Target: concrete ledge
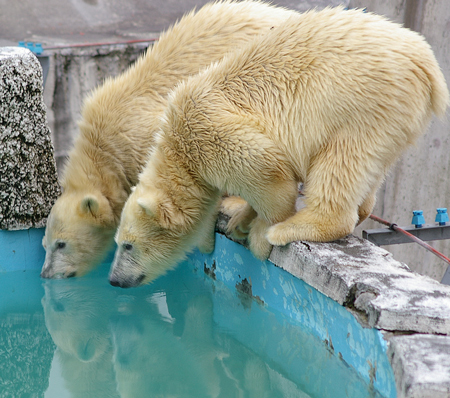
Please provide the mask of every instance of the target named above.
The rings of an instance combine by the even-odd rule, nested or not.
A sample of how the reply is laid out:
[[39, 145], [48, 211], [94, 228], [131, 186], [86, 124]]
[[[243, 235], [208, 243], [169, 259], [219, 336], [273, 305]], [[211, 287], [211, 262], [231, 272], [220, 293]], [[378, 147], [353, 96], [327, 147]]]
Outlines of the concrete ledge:
[[361, 312], [365, 316], [368, 326], [384, 330], [442, 334], [450, 334], [450, 286], [443, 285], [432, 279], [410, 271], [406, 265], [395, 260], [390, 253], [362, 239], [353, 236], [349, 236], [338, 241], [329, 243], [295, 242], [285, 247], [274, 247], [269, 260], [311, 285], [329, 297], [346, 306]]
[[59, 193], [52, 143], [46, 117], [46, 107], [43, 101], [42, 70], [37, 58], [27, 49], [15, 47], [0, 48], [0, 185], [0, 229], [13, 230], [26, 229], [32, 227], [38, 228], [45, 226], [46, 218]]
[[[395, 260], [392, 254], [368, 241], [352, 236], [330, 243], [294, 242], [284, 247], [274, 247], [268, 261], [292, 274], [348, 309], [363, 326], [381, 330], [388, 345], [388, 356], [395, 375], [398, 398], [441, 398], [450, 396], [450, 286], [441, 284], [430, 278], [411, 271], [408, 266]], [[225, 233], [228, 217], [220, 214], [216, 227], [218, 232]], [[247, 242], [240, 241], [245, 247]]]
[[412, 335], [410, 336], [395, 336], [389, 339], [389, 343], [388, 355], [393, 368], [399, 397], [422, 398], [448, 398], [450, 394], [450, 337], [446, 336], [422, 335]]

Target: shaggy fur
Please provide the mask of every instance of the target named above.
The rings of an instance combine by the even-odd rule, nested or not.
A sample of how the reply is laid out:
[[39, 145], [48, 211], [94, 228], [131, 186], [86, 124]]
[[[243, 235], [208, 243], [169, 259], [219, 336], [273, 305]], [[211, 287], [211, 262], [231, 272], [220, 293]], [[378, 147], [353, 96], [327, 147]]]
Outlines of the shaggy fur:
[[220, 59], [229, 51], [236, 49], [246, 42], [286, 20], [294, 12], [253, 1], [236, 2], [224, 1], [204, 6], [197, 13], [191, 12], [165, 33], [153, 47], [125, 73], [116, 78], [108, 80], [85, 101], [80, 124], [80, 134], [71, 153], [62, 178], [63, 193], [54, 205], [49, 218], [43, 244], [47, 252], [42, 272], [43, 277], [51, 278], [83, 275], [100, 262], [111, 247], [122, 208], [146, 161], [167, 102], [166, 96], [178, 81], [196, 73], [202, 68]]
[[[180, 84], [171, 96], [156, 146], [136, 189], [125, 205], [116, 239], [118, 247], [110, 276], [112, 283], [127, 287], [147, 282], [174, 266], [194, 244], [207, 244], [203, 234], [211, 228], [209, 223], [222, 192], [241, 196], [248, 204], [235, 207], [231, 225], [249, 229], [250, 248], [257, 258], [267, 259], [272, 245], [283, 245], [296, 240], [331, 241], [345, 236], [371, 212], [375, 199], [375, 194], [388, 169], [406, 147], [414, 142], [427, 126], [433, 113], [444, 115], [448, 102], [448, 92], [443, 75], [429, 46], [420, 35], [371, 13], [337, 8], [293, 16], [286, 23], [228, 56], [221, 62]], [[303, 181], [306, 207], [295, 213], [298, 183]]]

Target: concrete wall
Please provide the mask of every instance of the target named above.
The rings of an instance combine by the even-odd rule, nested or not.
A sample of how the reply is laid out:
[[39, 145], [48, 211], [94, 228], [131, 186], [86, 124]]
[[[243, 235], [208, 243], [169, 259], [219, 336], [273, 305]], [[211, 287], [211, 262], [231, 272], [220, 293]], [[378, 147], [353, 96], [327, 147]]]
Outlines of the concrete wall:
[[67, 155], [73, 144], [74, 139], [78, 133], [78, 122], [80, 118], [81, 107], [84, 100], [91, 90], [103, 82], [105, 78], [118, 75], [128, 68], [145, 50], [151, 42], [123, 45], [99, 46], [80, 48], [68, 48], [60, 50], [46, 51], [50, 59], [50, 66], [44, 90], [44, 100], [47, 106], [47, 114], [49, 126], [52, 133], [52, 139], [55, 149], [55, 156], [59, 175]]
[[[407, 151], [392, 170], [378, 194], [376, 206], [373, 213], [389, 221], [394, 222], [401, 226], [411, 225], [412, 210], [423, 209], [426, 223], [434, 223], [437, 207], [450, 207], [450, 112], [448, 110], [446, 120], [441, 121], [434, 119], [428, 131], [417, 143], [416, 147]], [[448, 84], [450, 84], [450, 2], [446, 0], [350, 0], [350, 7], [365, 7], [369, 10], [383, 15], [423, 34], [433, 49], [446, 78]], [[406, 263], [413, 269], [420, 273], [441, 280], [447, 266], [445, 262], [416, 244], [404, 244], [384, 247], [394, 254], [395, 258]], [[433, 246], [446, 255], [450, 256], [450, 240], [432, 243]], [[380, 228], [381, 225], [369, 220], [363, 223], [356, 232], [359, 236], [362, 229]]]
[[[341, 318], [335, 314], [327, 313], [331, 308], [324, 298], [317, 296], [307, 304], [299, 295], [302, 288], [292, 283], [288, 278], [280, 277], [282, 288], [272, 285], [278, 278], [273, 275], [269, 262], [307, 283], [307, 290], [311, 287], [340, 304], [352, 313], [364, 328], [374, 328], [380, 331], [388, 345], [387, 353], [394, 374], [397, 391], [397, 398], [450, 398], [450, 287], [411, 271], [406, 265], [396, 260], [387, 251], [372, 244], [366, 240], [350, 236], [331, 243], [295, 242], [283, 247], [274, 247], [267, 262], [257, 261], [249, 252], [232, 244], [222, 235], [216, 234], [216, 250], [211, 254], [193, 253], [188, 257], [195, 260], [199, 269], [211, 274], [229, 286], [238, 288], [244, 279], [250, 282], [250, 294], [256, 299], [263, 302], [270, 308], [276, 308], [304, 324], [318, 326], [323, 319], [326, 323]], [[353, 337], [356, 329], [344, 320], [343, 336], [346, 343], [339, 348], [339, 332], [330, 324], [322, 329], [328, 331], [321, 338], [333, 341], [333, 350], [364, 377], [371, 377], [375, 382], [374, 387], [384, 391], [383, 386], [389, 385], [389, 371], [381, 358], [374, 360], [376, 344], [367, 333], [356, 345]], [[217, 223], [217, 232], [224, 233], [227, 229], [228, 217], [220, 214]], [[309, 315], [299, 316], [298, 311], [305, 311]], [[358, 356], [367, 359], [363, 362], [358, 363]], [[356, 357], [350, 352], [355, 348], [358, 353]], [[237, 241], [245, 245], [245, 241]]]

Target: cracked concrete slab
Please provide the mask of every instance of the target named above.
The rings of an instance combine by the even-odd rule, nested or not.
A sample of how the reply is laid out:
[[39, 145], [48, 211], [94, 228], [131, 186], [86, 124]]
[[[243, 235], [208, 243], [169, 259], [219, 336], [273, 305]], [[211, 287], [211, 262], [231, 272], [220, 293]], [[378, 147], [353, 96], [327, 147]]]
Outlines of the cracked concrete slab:
[[450, 336], [443, 336], [416, 334], [417, 335], [396, 336], [389, 338], [389, 345], [388, 354], [394, 373], [399, 397], [412, 398], [448, 398], [450, 394]]
[[15, 47], [2, 47], [0, 51], [0, 229], [9, 230], [26, 229], [32, 227], [38, 228], [45, 226], [46, 219], [54, 202], [59, 194], [53, 149], [46, 117], [46, 107], [43, 101], [42, 69], [36, 57], [27, 49]]
[[406, 265], [395, 260], [389, 252], [353, 235], [337, 241], [328, 243], [304, 242], [294, 242], [284, 247], [274, 247], [269, 260], [298, 277], [339, 303], [365, 313], [369, 327], [392, 331], [409, 331], [421, 333], [450, 334], [450, 286], [443, 285], [432, 279], [410, 271]]

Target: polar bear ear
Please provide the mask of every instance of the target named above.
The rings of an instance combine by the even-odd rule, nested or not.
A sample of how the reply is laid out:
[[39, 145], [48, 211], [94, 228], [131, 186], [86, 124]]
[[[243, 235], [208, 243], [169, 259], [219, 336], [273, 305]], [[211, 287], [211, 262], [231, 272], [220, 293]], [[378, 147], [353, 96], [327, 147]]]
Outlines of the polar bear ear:
[[157, 205], [155, 200], [151, 197], [142, 197], [138, 199], [137, 198], [137, 202], [140, 207], [144, 210], [146, 214], [150, 216], [154, 216], [156, 215]]
[[90, 213], [94, 217], [98, 214], [99, 210], [99, 203], [97, 198], [89, 195], [83, 198], [80, 205], [82, 212], [86, 213]]
[[92, 195], [87, 195], [81, 200], [80, 205], [80, 209], [82, 214], [89, 215], [95, 218], [97, 224], [110, 227], [116, 224], [115, 218], [111, 207], [109, 202], [104, 196], [100, 195], [96, 196]]

